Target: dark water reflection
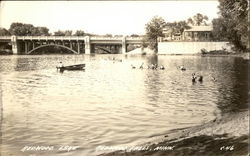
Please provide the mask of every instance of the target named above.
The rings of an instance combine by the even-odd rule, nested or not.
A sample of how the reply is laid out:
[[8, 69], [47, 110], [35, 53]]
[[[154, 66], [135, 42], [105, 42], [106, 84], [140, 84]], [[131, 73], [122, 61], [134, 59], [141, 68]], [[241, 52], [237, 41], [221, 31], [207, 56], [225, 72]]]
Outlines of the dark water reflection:
[[249, 98], [249, 87], [248, 82], [249, 84], [249, 61], [245, 60], [241, 58], [234, 58], [233, 60], [229, 60], [233, 62], [225, 62], [221, 63], [221, 65], [225, 70], [220, 72], [224, 73], [227, 72], [229, 77], [225, 77], [223, 82], [220, 84], [218, 89], [222, 98], [221, 97], [217, 104], [219, 109], [224, 113], [229, 112], [236, 112], [244, 110], [248, 108], [249, 108], [250, 103]]
[[[16, 155], [21, 156], [35, 153], [19, 151], [26, 145], [41, 146], [52, 145], [56, 147], [63, 145], [80, 146], [79, 150], [68, 152], [64, 152], [56, 150], [45, 152], [41, 151], [35, 154], [46, 155], [95, 155], [95, 148], [100, 145], [121, 145], [138, 144], [154, 137], [163, 135], [170, 130], [202, 124], [226, 113], [242, 111], [248, 109], [249, 103], [248, 73], [249, 62], [237, 57], [210, 57], [188, 56], [134, 56], [112, 55], [44, 55], [40, 56], [0, 56], [0, 81], [2, 106], [1, 119], [1, 155]], [[66, 65], [82, 63], [86, 63], [86, 70], [60, 73], [56, 71], [55, 67], [60, 60]], [[131, 69], [131, 64], [139, 67], [143, 62], [145, 66], [152, 64], [164, 65], [166, 70]], [[204, 75], [203, 83], [192, 83], [190, 75], [195, 72]], [[180, 71], [177, 67], [184, 64], [188, 71]], [[124, 60], [122, 62], [109, 60], [113, 57]], [[215, 76], [216, 82], [211, 78]]]

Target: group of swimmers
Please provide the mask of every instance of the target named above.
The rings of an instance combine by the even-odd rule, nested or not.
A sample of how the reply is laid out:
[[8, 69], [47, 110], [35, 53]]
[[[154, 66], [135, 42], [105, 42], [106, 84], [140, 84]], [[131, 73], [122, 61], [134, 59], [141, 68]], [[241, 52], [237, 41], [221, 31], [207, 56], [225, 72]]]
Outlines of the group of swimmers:
[[[156, 69], [164, 70], [165, 68], [163, 65], [159, 66], [156, 64], [152, 64], [150, 65], [149, 65], [145, 68], [149, 69], [158, 70]], [[143, 67], [144, 63], [142, 63], [139, 68], [140, 69], [144, 69], [144, 65]], [[135, 66], [131, 64], [132, 69], [136, 69], [136, 67]]]
[[[192, 74], [192, 82], [196, 82], [196, 80], [200, 82], [203, 82], [203, 76], [199, 74], [193, 73]], [[149, 69], [158, 70], [156, 69], [164, 70], [165, 68], [163, 65], [159, 66], [156, 64], [150, 64], [152, 65], [148, 65], [147, 68], [148, 69]], [[182, 71], [186, 71], [186, 68], [182, 65], [183, 66], [178, 66], [178, 70], [179, 69]], [[140, 69], [144, 69], [143, 65], [145, 64], [143, 63], [142, 63], [139, 68]], [[136, 69], [136, 68], [135, 66], [131, 64], [132, 69]], [[214, 77], [212, 77], [214, 81], [216, 81]]]
[[[166, 68], [163, 66], [164, 65], [158, 66], [158, 64], [150, 64], [152, 65], [148, 65], [147, 68], [148, 69], [158, 69], [163, 70]], [[187, 70], [186, 69], [183, 65], [181, 66], [180, 66], [177, 68], [183, 71]], [[139, 68], [140, 69], [144, 69], [143, 65], [145, 64], [143, 63], [142, 63]], [[132, 69], [136, 69], [136, 67], [135, 66], [131, 64]]]
[[203, 76], [201, 75], [197, 75], [194, 73], [192, 73], [192, 82], [196, 82], [196, 78], [199, 82], [203, 82]]

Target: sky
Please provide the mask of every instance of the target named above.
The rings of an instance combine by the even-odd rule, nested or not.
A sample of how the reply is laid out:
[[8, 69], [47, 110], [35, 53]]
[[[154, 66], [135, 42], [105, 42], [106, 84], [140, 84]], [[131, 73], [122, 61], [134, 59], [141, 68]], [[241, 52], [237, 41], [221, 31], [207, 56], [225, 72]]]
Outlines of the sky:
[[83, 30], [84, 32], [98, 34], [102, 35], [107, 34], [126, 35], [137, 34], [141, 35], [145, 33], [145, 24], [149, 22], [152, 17], [156, 15], [163, 17], [166, 22], [170, 22], [188, 19], [198, 13], [205, 15], [207, 15], [210, 21], [214, 18], [218, 18], [218, 8], [219, 2], [215, 0], [210, 0], [204, 1], [200, 0], [188, 1], [170, 1], [164, 0], [166, 1], [0, 1], [0, 27], [7, 28], [8, 30], [12, 22], [19, 22], [28, 24], [32, 24], [35, 26], [44, 26], [50, 29], [51, 34], [52, 33], [58, 30], [73, 30], [73, 32], [77, 30]]

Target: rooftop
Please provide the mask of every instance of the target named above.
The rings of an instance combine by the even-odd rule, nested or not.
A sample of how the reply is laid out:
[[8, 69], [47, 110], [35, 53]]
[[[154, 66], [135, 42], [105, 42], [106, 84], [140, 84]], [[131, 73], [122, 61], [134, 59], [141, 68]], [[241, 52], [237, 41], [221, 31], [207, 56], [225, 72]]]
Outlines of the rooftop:
[[211, 26], [192, 26], [191, 29], [188, 29], [184, 30], [185, 32], [198, 31], [212, 31], [213, 29], [214, 28], [210, 25]]

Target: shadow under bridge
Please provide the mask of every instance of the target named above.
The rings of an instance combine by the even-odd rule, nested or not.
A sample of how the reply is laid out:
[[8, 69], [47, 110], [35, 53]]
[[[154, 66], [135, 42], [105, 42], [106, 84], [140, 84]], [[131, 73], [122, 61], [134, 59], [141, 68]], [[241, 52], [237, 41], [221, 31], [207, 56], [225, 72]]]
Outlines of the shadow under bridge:
[[101, 54], [118, 54], [122, 53], [122, 45], [100, 45], [95, 44], [91, 45], [92, 49], [91, 51], [92, 53]]
[[[36, 52], [40, 53], [39, 50], [40, 49], [47, 47], [53, 47], [53, 49], [50, 48], [49, 50], [54, 50], [54, 53], [67, 53], [65, 50], [69, 51], [70, 52], [75, 54], [79, 54], [78, 52], [69, 47], [63, 45], [55, 44], [49, 44], [45, 45], [41, 45], [27, 52], [26, 54], [34, 54]], [[64, 49], [64, 50], [60, 50], [60, 49]], [[52, 52], [47, 52], [50, 53]]]

